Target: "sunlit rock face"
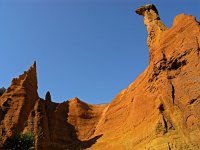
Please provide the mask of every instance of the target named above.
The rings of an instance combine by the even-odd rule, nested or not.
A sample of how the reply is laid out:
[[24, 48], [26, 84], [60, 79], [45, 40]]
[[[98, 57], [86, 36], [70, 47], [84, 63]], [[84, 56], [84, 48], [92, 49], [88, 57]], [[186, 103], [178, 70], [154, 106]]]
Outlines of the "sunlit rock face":
[[144, 17], [144, 23], [148, 32], [148, 36], [147, 43], [149, 47], [149, 54], [150, 58], [148, 67], [145, 70], [137, 79], [115, 97], [110, 104], [93, 105], [82, 102], [78, 97], [62, 103], [54, 103], [51, 98], [50, 92], [47, 92], [45, 100], [39, 97], [37, 91], [37, 83], [36, 62], [31, 66], [29, 70], [12, 81], [11, 85], [7, 90], [0, 98], [0, 143], [3, 144], [9, 136], [17, 132], [32, 132], [35, 136], [35, 149], [53, 150], [58, 149], [63, 149], [78, 150], [82, 149], [101, 150], [190, 150], [200, 150], [200, 68], [199, 63], [200, 57], [199, 55], [200, 49], [199, 45], [200, 41], [200, 27], [194, 16], [181, 14], [175, 17], [172, 27], [168, 28], [162, 23], [157, 10], [155, 6], [150, 4], [141, 7], [136, 10], [136, 13]]
[[149, 54], [150, 56], [149, 65], [139, 77], [124, 90], [115, 97], [105, 112], [103, 117], [100, 121], [95, 132], [96, 135], [103, 134], [103, 136], [90, 149], [122, 149], [139, 150], [146, 149], [165, 150], [200, 149], [200, 131], [200, 87], [200, 66], [199, 62], [200, 58], [199, 54], [200, 50], [199, 44], [200, 42], [200, 27], [194, 16], [181, 14], [175, 17], [172, 27], [168, 29], [162, 22], [154, 5], [146, 5], [137, 9], [136, 13], [144, 17], [144, 23], [148, 32], [148, 38], [147, 43], [149, 47]]
[[154, 57], [155, 54], [156, 56], [156, 52], [153, 52], [156, 50], [154, 50], [156, 45], [159, 45], [159, 42], [161, 38], [162, 33], [166, 30], [167, 30], [167, 27], [164, 25], [160, 19], [159, 14], [156, 8], [153, 4], [150, 4], [142, 6], [135, 10], [136, 13], [143, 16], [144, 18], [144, 23], [147, 29], [148, 34], [147, 43], [149, 48], [150, 54], [150, 62]]
[[30, 68], [29, 70], [24, 72], [23, 74], [18, 77], [20, 78], [14, 78], [10, 86], [6, 91], [0, 98], [0, 122], [1, 120], [0, 127], [0, 139], [3, 143], [5, 141], [7, 137], [11, 136], [13, 133], [17, 132], [21, 132], [25, 128], [25, 124], [24, 124], [28, 119], [29, 114], [30, 114], [33, 109], [36, 102], [39, 99], [37, 91], [37, 82], [36, 67], [36, 63], [34, 63]]

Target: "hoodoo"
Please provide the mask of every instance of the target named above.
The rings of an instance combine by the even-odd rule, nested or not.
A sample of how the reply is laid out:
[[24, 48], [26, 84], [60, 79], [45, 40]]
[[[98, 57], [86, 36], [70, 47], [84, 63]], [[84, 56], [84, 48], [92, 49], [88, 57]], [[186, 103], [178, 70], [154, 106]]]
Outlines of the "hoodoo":
[[167, 28], [162, 22], [160, 19], [158, 11], [155, 6], [156, 5], [150, 4], [142, 6], [135, 10], [136, 13], [140, 15], [144, 16], [144, 23], [146, 26], [148, 33], [148, 39], [147, 41], [150, 52], [150, 62], [152, 58], [152, 57], [157, 54], [154, 51], [156, 45], [159, 44], [160, 39], [163, 32], [163, 31], [167, 30]]

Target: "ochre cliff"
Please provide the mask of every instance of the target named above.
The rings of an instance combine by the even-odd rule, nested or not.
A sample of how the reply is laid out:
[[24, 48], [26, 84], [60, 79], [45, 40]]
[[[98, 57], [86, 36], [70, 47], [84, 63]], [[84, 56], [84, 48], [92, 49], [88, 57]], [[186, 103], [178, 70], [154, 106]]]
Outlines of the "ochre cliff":
[[36, 63], [34, 63], [29, 70], [25, 72], [17, 78], [13, 79], [12, 84], [0, 98], [0, 119], [1, 123], [0, 128], [0, 138], [1, 145], [5, 142], [8, 137], [14, 134], [23, 132], [24, 133], [33, 133], [35, 137], [35, 149], [46, 149], [50, 150], [61, 149], [69, 149], [78, 150], [81, 148], [87, 148], [94, 144], [100, 136], [90, 138], [93, 134], [95, 130], [97, 124], [104, 109], [108, 105], [93, 105], [87, 104], [81, 101], [77, 98], [72, 99], [68, 101], [61, 103], [55, 103], [51, 101], [51, 96], [49, 90], [46, 95], [45, 100], [38, 97], [37, 90]]
[[18, 132], [23, 130], [25, 126], [24, 123], [27, 120], [30, 113], [33, 109], [36, 101], [38, 100], [37, 85], [36, 67], [36, 63], [34, 63], [30, 68], [28, 71], [24, 72], [24, 74], [19, 76], [19, 78], [14, 78], [12, 81], [11, 85], [6, 91], [0, 98], [0, 113], [1, 111], [0, 118], [0, 122], [1, 120], [0, 127], [0, 135], [1, 141], [5, 141], [5, 139], [13, 134], [13, 132]]
[[0, 142], [3, 143], [8, 137], [17, 132], [32, 132], [35, 136], [35, 149], [51, 149], [55, 150], [64, 149], [77, 150], [81, 149], [102, 150], [200, 150], [200, 63], [199, 65], [200, 58], [200, 27], [199, 23], [194, 16], [181, 14], [175, 17], [172, 27], [168, 28], [162, 23], [155, 5], [145, 5], [136, 10], [137, 14], [144, 16], [144, 24], [147, 26], [148, 36], [147, 42], [149, 47], [149, 53], [150, 57], [148, 66], [140, 76], [124, 90], [115, 97], [110, 104], [98, 105], [87, 104], [76, 98], [70, 100], [59, 104], [52, 102], [50, 92], [47, 92], [45, 100], [38, 97], [37, 90], [36, 63], [26, 72], [18, 78], [13, 80], [11, 85], [7, 90], [0, 98], [0, 133], [1, 137]]
[[168, 150], [177, 149], [181, 150], [190, 149], [196, 150], [200, 149], [200, 87], [200, 74], [199, 53], [200, 49], [199, 45], [200, 41], [200, 27], [194, 16], [181, 14], [175, 17], [173, 25], [171, 29], [167, 29], [160, 20], [155, 6], [147, 5], [136, 10], [137, 13], [144, 16], [144, 22], [147, 27], [148, 35], [148, 43], [150, 54], [150, 60], [149, 65], [143, 73], [126, 89], [116, 96], [109, 106], [101, 123], [95, 131], [95, 135], [104, 134], [91, 149], [122, 149], [139, 150], [143, 149]]

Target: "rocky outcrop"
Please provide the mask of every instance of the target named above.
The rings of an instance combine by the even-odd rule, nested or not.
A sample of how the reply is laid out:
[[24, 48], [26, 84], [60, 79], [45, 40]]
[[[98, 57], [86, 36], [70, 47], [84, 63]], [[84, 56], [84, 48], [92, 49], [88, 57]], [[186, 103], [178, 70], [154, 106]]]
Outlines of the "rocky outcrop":
[[45, 98], [45, 100], [51, 102], [51, 95], [49, 91], [47, 91]]
[[37, 86], [36, 64], [37, 63], [34, 63], [30, 68], [29, 70], [24, 72], [24, 74], [20, 75], [19, 78], [14, 78], [12, 81], [11, 85], [6, 91], [0, 98], [0, 116], [1, 121], [0, 128], [0, 135], [1, 141], [5, 141], [5, 139], [13, 134], [13, 132], [22, 132], [25, 127], [24, 121], [25, 122], [28, 118], [28, 116], [33, 108], [37, 99], [38, 99]]
[[35, 138], [35, 149], [46, 149], [50, 150], [61, 149], [69, 149], [78, 150], [81, 148], [87, 148], [92, 146], [101, 135], [97, 136], [93, 136], [96, 126], [101, 115], [103, 111], [102, 110], [108, 105], [95, 105], [87, 104], [83, 102], [77, 98], [61, 103], [54, 103], [51, 99], [51, 95], [49, 91], [46, 93], [45, 100], [38, 97], [37, 88], [36, 63], [34, 63], [29, 70], [25, 72], [17, 78], [13, 79], [11, 86], [7, 90], [0, 98], [0, 122], [1, 120], [0, 129], [1, 138], [0, 141], [0, 145], [3, 145], [7, 138], [16, 133], [27, 133], [31, 132]]
[[109, 106], [101, 123], [96, 130], [94, 134], [104, 134], [91, 149], [127, 149], [140, 150], [145, 149], [168, 150], [174, 150], [191, 149], [196, 150], [200, 149], [200, 140], [199, 136], [200, 124], [200, 96], [199, 92], [200, 78], [199, 52], [200, 32], [200, 27], [194, 16], [181, 14], [175, 17], [173, 25], [169, 30], [161, 22], [156, 9], [154, 5], [147, 5], [136, 10], [137, 13], [144, 16], [144, 22], [147, 27], [148, 33], [148, 44], [150, 51], [150, 60], [149, 65], [145, 71], [126, 89], [116, 96]]
[[87, 104], [81, 101], [77, 98], [75, 98], [69, 101], [69, 109], [68, 118], [68, 122], [75, 127], [76, 132], [78, 139], [84, 140], [88, 140], [89, 139], [93, 136], [96, 129], [99, 121], [102, 116], [103, 111], [107, 106], [107, 104], [95, 105]]
[[144, 23], [146, 26], [148, 33], [148, 37], [147, 42], [150, 52], [150, 62], [158, 52], [156, 51], [155, 50], [155, 46], [158, 45], [161, 38], [162, 34], [167, 28], [162, 22], [160, 19], [159, 14], [156, 8], [153, 4], [147, 4], [149, 5], [145, 5], [138, 8], [135, 12], [140, 15], [144, 16]]
[[97, 106], [95, 105], [90, 105], [85, 103], [76, 98], [59, 104], [43, 100], [42, 99], [37, 102], [33, 111], [28, 120], [27, 131], [32, 131], [36, 136], [36, 141], [35, 145], [37, 149], [46, 149], [50, 150], [61, 149], [67, 149], [78, 150], [81, 148], [87, 148], [92, 146], [101, 135], [97, 136], [92, 136], [95, 129], [95, 125], [102, 111], [101, 110], [106, 106], [102, 105]]
[[13, 79], [12, 84], [0, 98], [0, 146], [10, 136], [16, 132], [32, 132], [35, 137], [35, 149], [53, 150], [58, 149], [64, 149], [77, 150], [81, 149], [102, 150], [154, 150], [200, 150], [200, 91], [199, 87], [200, 83], [200, 58], [199, 54], [200, 50], [200, 27], [199, 23], [194, 16], [181, 14], [175, 17], [172, 27], [168, 29], [161, 21], [157, 10], [154, 5], [145, 5], [136, 10], [137, 14], [144, 16], [144, 23], [147, 27], [149, 52], [150, 58], [149, 65], [139, 77], [124, 90], [115, 97], [110, 104], [94, 105], [88, 104], [76, 98], [60, 103], [54, 103], [51, 98], [50, 92], [47, 92], [45, 100], [38, 97], [37, 90], [36, 63], [33, 64], [28, 71], [24, 72], [19, 78]]

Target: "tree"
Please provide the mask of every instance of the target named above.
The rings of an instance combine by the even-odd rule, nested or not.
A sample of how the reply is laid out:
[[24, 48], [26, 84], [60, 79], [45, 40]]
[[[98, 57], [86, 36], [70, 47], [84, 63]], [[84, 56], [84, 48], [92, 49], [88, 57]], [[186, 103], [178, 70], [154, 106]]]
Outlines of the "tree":
[[1, 88], [0, 89], [0, 96], [4, 94], [3, 93], [7, 90], [3, 87]]
[[8, 138], [5, 142], [3, 146], [3, 149], [6, 150], [28, 150], [32, 147], [34, 146], [34, 137], [32, 133], [28, 133], [22, 134], [23, 133], [18, 133], [16, 134], [15, 134]]

